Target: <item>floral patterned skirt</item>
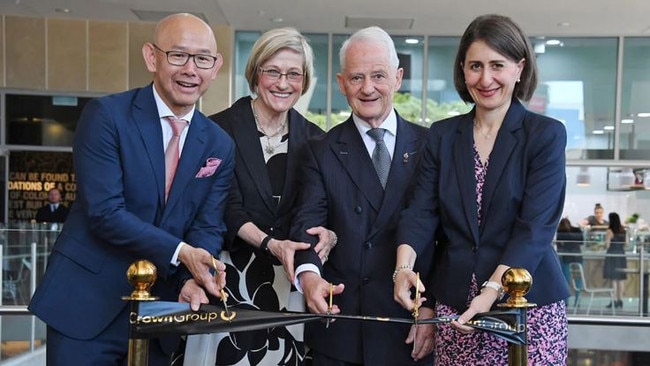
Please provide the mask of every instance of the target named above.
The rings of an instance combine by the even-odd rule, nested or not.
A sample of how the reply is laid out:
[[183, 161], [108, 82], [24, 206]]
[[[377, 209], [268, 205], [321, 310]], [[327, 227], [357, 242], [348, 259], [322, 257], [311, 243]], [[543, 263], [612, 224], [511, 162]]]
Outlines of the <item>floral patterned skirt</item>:
[[[434, 349], [436, 366], [457, 366], [462, 365], [483, 366], [508, 366], [508, 343], [487, 332], [477, 331], [470, 334], [463, 334], [457, 331], [450, 324], [442, 324], [437, 327]], [[568, 324], [566, 314], [566, 307], [563, 300], [555, 303], [529, 309], [527, 314], [528, 340], [528, 365], [532, 366], [547, 365], [565, 366], [568, 353]], [[436, 303], [436, 316], [443, 316], [460, 315], [458, 311], [447, 305]], [[470, 293], [470, 299], [478, 293], [478, 287], [474, 279]]]

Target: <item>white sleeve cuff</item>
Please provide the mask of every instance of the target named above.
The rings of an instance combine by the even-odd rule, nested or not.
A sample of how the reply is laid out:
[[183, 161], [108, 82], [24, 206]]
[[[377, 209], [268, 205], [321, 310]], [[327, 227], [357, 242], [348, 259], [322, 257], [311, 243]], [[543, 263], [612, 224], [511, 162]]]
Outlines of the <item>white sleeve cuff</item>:
[[295, 286], [297, 290], [301, 293], [303, 293], [303, 291], [299, 281], [299, 274], [305, 272], [310, 271], [315, 273], [319, 275], [320, 276], [321, 275], [319, 269], [316, 265], [310, 263], [299, 265], [295, 272], [294, 286]]
[[185, 243], [181, 241], [178, 245], [171, 259], [170, 263], [175, 266], [179, 266], [180, 265], [180, 261], [178, 259], [179, 254], [182, 247]]

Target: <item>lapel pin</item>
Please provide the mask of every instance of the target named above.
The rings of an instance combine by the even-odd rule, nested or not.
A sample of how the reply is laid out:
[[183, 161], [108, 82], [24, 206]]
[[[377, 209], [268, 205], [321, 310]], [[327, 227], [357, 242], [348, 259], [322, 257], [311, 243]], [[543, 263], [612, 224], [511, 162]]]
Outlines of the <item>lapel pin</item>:
[[409, 157], [409, 153], [407, 152], [403, 154], [403, 162], [406, 163], [408, 162]]

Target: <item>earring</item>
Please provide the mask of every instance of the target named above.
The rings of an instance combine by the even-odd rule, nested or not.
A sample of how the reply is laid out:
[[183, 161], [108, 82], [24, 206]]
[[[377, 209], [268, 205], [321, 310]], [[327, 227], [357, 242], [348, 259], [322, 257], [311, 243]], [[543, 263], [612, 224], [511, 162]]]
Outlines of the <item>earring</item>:
[[520, 81], [519, 77], [516, 81], [518, 84]]

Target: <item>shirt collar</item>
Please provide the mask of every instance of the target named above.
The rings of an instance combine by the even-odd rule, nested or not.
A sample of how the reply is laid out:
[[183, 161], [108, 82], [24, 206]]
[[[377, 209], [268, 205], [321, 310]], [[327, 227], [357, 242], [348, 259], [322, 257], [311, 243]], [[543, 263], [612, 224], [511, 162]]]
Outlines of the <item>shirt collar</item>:
[[156, 104], [158, 112], [160, 118], [162, 118], [170, 116], [174, 116], [178, 118], [186, 120], [189, 124], [192, 119], [193, 115], [195, 111], [195, 107], [194, 105], [187, 114], [183, 116], [175, 116], [171, 110], [165, 103], [160, 96], [156, 90], [155, 86], [156, 85], [152, 86], [154, 97]]
[[[396, 116], [394, 109], [391, 109], [391, 111], [385, 120], [381, 124], [379, 127], [385, 129], [394, 136], [396, 136], [397, 123]], [[368, 123], [357, 116], [358, 115], [353, 114], [353, 121], [362, 136], [366, 134], [372, 127]]]

